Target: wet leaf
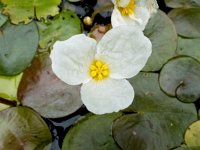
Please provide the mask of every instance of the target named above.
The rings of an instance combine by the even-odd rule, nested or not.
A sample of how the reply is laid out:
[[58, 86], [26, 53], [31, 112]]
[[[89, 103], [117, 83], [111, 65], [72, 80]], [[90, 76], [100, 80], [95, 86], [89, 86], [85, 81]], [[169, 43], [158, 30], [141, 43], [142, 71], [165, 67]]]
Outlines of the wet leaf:
[[165, 0], [165, 2], [168, 7], [175, 8], [186, 7], [184, 8], [195, 7], [200, 7], [200, 1], [198, 0]]
[[8, 100], [17, 100], [17, 92], [19, 84], [20, 80], [21, 82], [22, 73], [16, 76], [10, 76], [12, 77], [6, 76], [0, 76], [0, 97]]
[[178, 9], [173, 9], [168, 15], [173, 21], [174, 23], [178, 34], [185, 37], [195, 38], [200, 37], [200, 8], [190, 8], [186, 9], [180, 8], [176, 8]]
[[197, 121], [190, 125], [185, 134], [185, 141], [187, 145], [190, 149], [191, 150], [199, 150], [200, 148], [200, 120], [198, 121]]
[[80, 120], [70, 129], [65, 138], [63, 143], [62, 150], [111, 150], [120, 150], [120, 149], [116, 144], [112, 137], [111, 131], [111, 127], [113, 120], [114, 120], [122, 115], [121, 113], [111, 113], [113, 114], [97, 115], [89, 115], [84, 118]]
[[190, 149], [184, 145], [184, 146], [179, 147], [172, 150], [192, 150]]
[[[4, 104], [0, 103], [0, 111], [1, 111], [10, 107], [9, 105]], [[1, 100], [1, 99], [0, 98], [0, 100]]]
[[40, 36], [40, 40], [39, 44], [41, 48], [46, 48], [48, 44], [50, 45], [54, 43], [55, 41], [60, 40], [65, 40], [72, 36], [76, 34], [80, 34], [82, 31], [82, 24], [80, 20], [75, 13], [74, 13], [70, 11], [63, 11], [58, 15], [53, 18], [55, 19], [50, 20], [47, 22], [37, 22], [38, 27]]
[[44, 54], [46, 55], [42, 55], [39, 57], [35, 58], [30, 67], [25, 71], [20, 84], [19, 86], [18, 95], [18, 99], [21, 100], [22, 105], [28, 106], [31, 107], [37, 111], [43, 116], [49, 118], [56, 118], [66, 116], [72, 113], [78, 109], [82, 106], [82, 104], [80, 96], [80, 86], [72, 86], [68, 85], [56, 77], [56, 76], [52, 71], [51, 66], [51, 62], [48, 54]]
[[23, 22], [26, 24], [32, 21], [34, 17], [35, 17], [40, 20], [42, 17], [45, 21], [47, 18], [47, 16], [54, 16], [59, 13], [59, 8], [57, 7], [61, 2], [61, 0], [47, 0], [49, 1], [42, 0], [44, 1], [38, 0], [16, 0], [18, 1], [12, 0], [1, 0], [1, 2], [5, 5], [6, 5], [3, 10], [3, 14], [5, 14], [9, 16], [11, 20], [12, 23], [17, 24], [21, 22]]
[[159, 80], [161, 88], [165, 91], [168, 95], [176, 97], [182, 101], [185, 102], [193, 102], [199, 99], [200, 97], [200, 63], [196, 60], [190, 57], [179, 57], [169, 61], [162, 69], [161, 71]]
[[150, 20], [144, 32], [147, 37], [150, 38], [150, 39], [152, 43], [152, 52], [151, 56], [148, 61], [143, 71], [156, 71], [160, 70], [164, 63], [168, 60], [174, 56], [177, 45], [177, 36], [175, 28], [172, 22], [168, 17], [166, 14], [161, 11], [158, 11], [158, 13], [154, 15], [155, 16], [151, 19]]
[[187, 126], [197, 119], [197, 115], [196, 110], [193, 104], [186, 104], [181, 102], [174, 98], [169, 97], [162, 92], [159, 87], [158, 78], [158, 74], [152, 73], [141, 73], [129, 81], [134, 85], [136, 95], [133, 104], [127, 109], [123, 112], [129, 113], [121, 117], [114, 122], [113, 127], [113, 135], [116, 141], [122, 149], [129, 150], [163, 150], [170, 149], [182, 143], [185, 130], [186, 130]]
[[13, 25], [8, 22], [7, 23], [7, 24], [2, 27], [0, 31], [0, 75], [10, 76], [12, 75], [16, 75], [22, 72], [31, 62], [36, 52], [38, 44], [39, 39], [36, 24], [33, 22], [29, 24], [25, 25], [22, 24], [18, 25]]
[[10, 108], [0, 112], [0, 149], [5, 150], [31, 150], [36, 149], [41, 145], [43, 145], [40, 150], [43, 150], [44, 147], [50, 143], [51, 143], [52, 139], [50, 131], [48, 127], [39, 115], [29, 108], [25, 107], [14, 107]]
[[178, 40], [178, 47], [176, 51], [177, 55], [185, 55], [190, 56], [198, 60], [199, 62], [200, 60], [200, 38], [187, 38], [179, 37]]
[[2, 6], [3, 7], [1, 3], [0, 4], [0, 27], [6, 22], [8, 18], [5, 16], [1, 14], [2, 10]]

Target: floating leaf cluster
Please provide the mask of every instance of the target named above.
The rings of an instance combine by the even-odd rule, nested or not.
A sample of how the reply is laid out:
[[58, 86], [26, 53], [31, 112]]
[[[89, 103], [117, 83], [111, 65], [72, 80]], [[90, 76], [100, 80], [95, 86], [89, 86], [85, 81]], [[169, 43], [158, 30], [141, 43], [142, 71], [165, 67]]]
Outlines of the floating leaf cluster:
[[[66, 40], [72, 36], [83, 32], [83, 26], [85, 32], [89, 32], [90, 37], [99, 40], [111, 27], [110, 23], [106, 22], [104, 17], [102, 25], [99, 21], [103, 16], [107, 16], [110, 20], [112, 7], [107, 10], [99, 11], [105, 4], [111, 4], [111, 2], [99, 0], [96, 5], [76, 0], [65, 1], [57, 0], [42, 1], [38, 0], [0, 0], [0, 115], [0, 149], [3, 150], [47, 150], [51, 149], [56, 150], [129, 150], [200, 150], [200, 75], [200, 2], [197, 0], [165, 0], [166, 7], [152, 16], [143, 33], [152, 41], [152, 54], [146, 65], [138, 75], [128, 80], [133, 85], [135, 92], [135, 98], [132, 104], [126, 109], [116, 113], [97, 115], [88, 112], [82, 105], [80, 94], [80, 86], [71, 86], [66, 84], [56, 77], [51, 68], [51, 62], [49, 56], [53, 44], [58, 40]], [[84, 16], [92, 16], [93, 11], [99, 12], [93, 19], [94, 22], [90, 28], [82, 23]], [[55, 137], [59, 139], [59, 147], [55, 147]], [[161, 1], [157, 2], [161, 7]], [[73, 114], [76, 110], [78, 114]]]

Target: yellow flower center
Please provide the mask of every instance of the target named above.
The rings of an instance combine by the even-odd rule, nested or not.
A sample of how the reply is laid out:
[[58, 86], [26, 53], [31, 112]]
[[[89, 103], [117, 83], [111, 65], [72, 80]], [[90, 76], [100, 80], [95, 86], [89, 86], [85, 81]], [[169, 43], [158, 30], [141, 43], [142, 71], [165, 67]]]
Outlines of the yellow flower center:
[[109, 76], [109, 72], [110, 72], [107, 64], [99, 60], [95, 60], [90, 66], [89, 71], [90, 76], [95, 80], [102, 80], [108, 77]]
[[135, 1], [136, 0], [130, 0], [128, 4], [125, 6], [121, 6], [120, 1], [122, 0], [117, 0], [117, 5], [119, 10], [121, 14], [121, 15], [126, 16], [128, 16], [134, 13], [134, 10], [136, 6]]

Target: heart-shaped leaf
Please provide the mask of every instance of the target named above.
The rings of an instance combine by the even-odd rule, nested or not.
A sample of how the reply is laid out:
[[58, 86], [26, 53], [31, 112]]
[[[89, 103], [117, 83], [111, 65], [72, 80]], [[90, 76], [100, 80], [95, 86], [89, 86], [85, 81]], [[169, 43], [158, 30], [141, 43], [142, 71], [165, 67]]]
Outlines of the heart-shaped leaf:
[[178, 47], [176, 51], [177, 55], [185, 55], [190, 56], [198, 60], [199, 62], [200, 60], [200, 38], [187, 38], [179, 37], [178, 40]]
[[17, 100], [17, 93], [18, 87], [22, 77], [22, 73], [16, 76], [8, 77], [10, 76], [0, 76], [0, 97], [8, 100]]
[[55, 16], [52, 20], [50, 20], [47, 22], [37, 22], [38, 27], [40, 36], [40, 40], [39, 44], [41, 48], [46, 48], [48, 44], [49, 45], [53, 44], [55, 41], [60, 40], [65, 40], [72, 36], [72, 35], [79, 34], [82, 32], [82, 24], [80, 20], [77, 16], [77, 15], [70, 11], [62, 11], [59, 15]]
[[[171, 149], [176, 146], [182, 144], [183, 140], [184, 133], [188, 125], [197, 119], [197, 115], [196, 110], [193, 104], [185, 104], [181, 102], [174, 98], [169, 97], [163, 93], [160, 89], [158, 81], [158, 74], [152, 73], [141, 73], [129, 81], [134, 85], [135, 92], [136, 94], [135, 99], [131, 107], [124, 111], [129, 113], [121, 117], [114, 122], [113, 127], [113, 134], [115, 139], [122, 149], [129, 150], [164, 150]], [[135, 115], [134, 112], [138, 112]]]
[[9, 76], [18, 74], [22, 72], [31, 62], [36, 52], [39, 38], [36, 24], [33, 22], [29, 24], [25, 25], [22, 24], [18, 25], [13, 25], [8, 22], [1, 28], [0, 33], [0, 75], [2, 75]]
[[17, 24], [21, 22], [23, 22], [26, 24], [32, 21], [33, 18], [35, 17], [40, 20], [42, 18], [46, 20], [47, 16], [53, 16], [59, 13], [59, 8], [57, 7], [61, 2], [61, 0], [47, 0], [49, 1], [43, 0], [19, 0], [15, 1], [11, 0], [1, 0], [1, 2], [5, 5], [6, 5], [3, 11], [4, 14], [9, 15], [12, 23]]
[[168, 95], [176, 97], [182, 101], [185, 102], [193, 102], [199, 99], [200, 97], [200, 62], [190, 57], [179, 57], [169, 61], [162, 69], [161, 71], [159, 80], [161, 88], [165, 91]]
[[111, 113], [113, 114], [99, 115], [89, 115], [84, 118], [80, 120], [70, 129], [65, 138], [63, 143], [62, 150], [120, 150], [120, 149], [116, 144], [112, 137], [111, 132], [111, 127], [113, 120], [114, 120], [122, 115], [121, 113]]
[[161, 11], [157, 11], [159, 12], [153, 16], [148, 23], [144, 32], [147, 37], [151, 40], [152, 44], [152, 53], [146, 65], [143, 70], [144, 71], [156, 71], [160, 70], [164, 63], [175, 55], [175, 51], [177, 46], [177, 36], [175, 28], [172, 22], [168, 17], [166, 14]]
[[186, 7], [184, 8], [195, 7], [200, 7], [200, 1], [198, 0], [165, 0], [165, 2], [168, 7], [175, 8]]
[[185, 141], [187, 145], [190, 149], [191, 150], [199, 150], [200, 148], [200, 120], [198, 121], [197, 121], [190, 125], [187, 130], [185, 134]]
[[200, 8], [176, 8], [178, 9], [174, 9], [168, 14], [171, 19], [172, 19], [174, 23], [178, 34], [185, 37], [195, 38], [199, 38], [200, 36]]

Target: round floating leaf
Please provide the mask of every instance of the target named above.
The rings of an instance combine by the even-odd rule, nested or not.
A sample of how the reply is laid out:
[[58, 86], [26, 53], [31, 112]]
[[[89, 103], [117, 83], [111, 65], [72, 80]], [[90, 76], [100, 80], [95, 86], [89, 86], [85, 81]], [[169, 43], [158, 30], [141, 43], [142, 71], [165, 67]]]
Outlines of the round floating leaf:
[[69, 11], [63, 11], [52, 20], [50, 20], [47, 22], [37, 22], [38, 28], [39, 28], [40, 40], [39, 44], [41, 48], [43, 48], [47, 47], [48, 44], [53, 44], [55, 41], [60, 40], [65, 40], [72, 36], [76, 34], [80, 34], [82, 31], [82, 24], [79, 18], [73, 12]]
[[178, 47], [176, 53], [179, 55], [185, 55], [190, 56], [198, 60], [199, 62], [200, 60], [200, 38], [194, 38], [196, 39], [192, 38], [192, 39], [180, 37], [178, 39]]
[[59, 13], [59, 8], [57, 7], [61, 2], [61, 0], [22, 0], [12, 1], [14, 0], [1, 0], [1, 2], [7, 7], [4, 7], [3, 12], [4, 14], [9, 15], [12, 23], [17, 24], [20, 22], [24, 22], [26, 24], [32, 21], [33, 18], [35, 17], [40, 20], [42, 18], [46, 20], [47, 16], [53, 16]]
[[[183, 140], [184, 133], [189, 124], [190, 124], [197, 119], [197, 115], [195, 107], [193, 104], [186, 104], [181, 102], [174, 98], [169, 97], [162, 92], [159, 87], [158, 78], [158, 74], [152, 73], [141, 73], [129, 81], [134, 85], [136, 95], [132, 106], [124, 111], [129, 113], [121, 117], [114, 122], [113, 127], [113, 134], [116, 141], [122, 149], [129, 150], [164, 150], [171, 149], [176, 146], [182, 144]], [[134, 112], [138, 112], [135, 114], [129, 114]]]
[[112, 123], [114, 120], [122, 115], [121, 113], [111, 113], [113, 114], [99, 115], [89, 115], [84, 118], [80, 120], [70, 129], [65, 138], [63, 143], [62, 150], [120, 150], [120, 149], [116, 144], [112, 137], [111, 132], [111, 127]]
[[[0, 103], [0, 111], [1, 111], [10, 107], [9, 105], [4, 104]], [[1, 102], [1, 98], [0, 100]]]
[[185, 146], [180, 146], [182, 147], [179, 147], [172, 150], [192, 150], [190, 149], [189, 148]]
[[37, 28], [36, 24], [33, 22], [27, 25], [19, 24], [21, 25], [13, 25], [9, 23], [5, 24], [1, 29], [0, 36], [0, 75], [15, 75], [21, 73], [31, 62], [34, 56], [37, 49], [39, 37], [38, 36]]
[[177, 36], [175, 28], [172, 22], [168, 17], [166, 14], [161, 11], [157, 11], [159, 12], [152, 17], [154, 18], [151, 18], [144, 32], [147, 37], [150, 38], [150, 39], [152, 43], [152, 51], [153, 49], [151, 56], [148, 61], [144, 69], [142, 70], [147, 71], [156, 71], [160, 70], [163, 64], [168, 60], [174, 56], [177, 45]]
[[3, 7], [1, 3], [0, 4], [0, 27], [6, 22], [8, 18], [5, 16], [1, 14], [2, 10], [2, 6]]
[[[45, 123], [40, 116], [30, 109], [25, 107], [14, 107], [10, 108], [0, 112], [0, 149], [5, 150], [34, 150], [38, 149], [39, 146], [41, 150], [45, 147], [51, 143], [52, 139], [50, 131], [48, 127]], [[43, 145], [42, 147], [40, 146]]]
[[198, 0], [165, 0], [165, 2], [168, 7], [175, 8], [183, 7], [187, 8], [192, 7], [200, 7], [200, 1]]
[[22, 77], [22, 73], [20, 74], [19, 75], [10, 77], [6, 76], [0, 76], [0, 97], [8, 100], [17, 100], [17, 92], [19, 84], [19, 81], [20, 83]]
[[0, 14], [0, 27], [7, 21], [7, 17], [3, 16], [5, 15]]
[[68, 115], [72, 113], [81, 107], [82, 105], [80, 94], [80, 86], [70, 86], [58, 79], [52, 71], [51, 66], [51, 62], [49, 56], [50, 55], [41, 55], [41, 56], [37, 58], [33, 61], [31, 66], [25, 71], [20, 84], [19, 86], [18, 95], [18, 99], [21, 100], [22, 104], [33, 108], [37, 111], [43, 116], [49, 118], [55, 118], [62, 117]]
[[1, 14], [2, 8], [1, 2], [0, 5], [0, 27], [9, 19], [7, 17]]
[[182, 101], [187, 102], [193, 102], [199, 99], [200, 97], [200, 63], [196, 60], [190, 57], [181, 57], [170, 60], [164, 67], [163, 67], [161, 71], [159, 80], [161, 88], [169, 95], [171, 96], [175, 96]]
[[192, 150], [199, 150], [200, 148], [200, 120], [195, 122], [191, 125], [190, 125], [185, 134], [185, 141], [188, 147]]
[[195, 38], [200, 37], [200, 8], [190, 8], [186, 9], [180, 8], [176, 8], [178, 9], [174, 9], [168, 14], [169, 16], [173, 21], [176, 27], [177, 33], [182, 36], [187, 37]]

